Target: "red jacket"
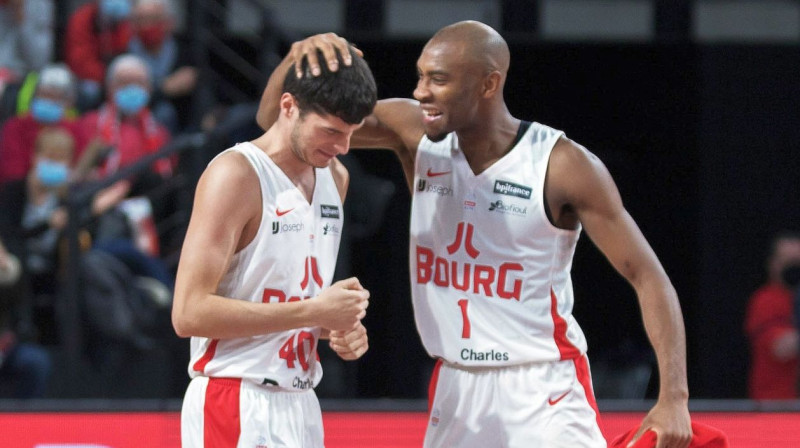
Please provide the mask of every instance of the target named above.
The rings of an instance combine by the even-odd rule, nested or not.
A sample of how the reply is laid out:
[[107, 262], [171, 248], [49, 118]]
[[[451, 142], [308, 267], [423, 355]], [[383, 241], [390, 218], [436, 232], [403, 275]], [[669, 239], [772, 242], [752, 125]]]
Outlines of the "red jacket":
[[[727, 436], [720, 430], [702, 423], [692, 422], [692, 429], [693, 435], [688, 448], [729, 448], [729, 442]], [[609, 448], [626, 448], [628, 444], [639, 429], [638, 425], [625, 433], [617, 437], [609, 444]], [[647, 430], [642, 436], [631, 448], [651, 448], [655, 447], [657, 440], [656, 433], [651, 430]]]
[[132, 35], [132, 29], [129, 21], [124, 21], [114, 24], [112, 28], [101, 30], [97, 19], [99, 8], [97, 2], [89, 2], [76, 10], [69, 18], [65, 34], [64, 50], [65, 60], [70, 69], [75, 73], [78, 78], [103, 82], [107, 65], [114, 57], [127, 51], [128, 44]]
[[794, 330], [792, 296], [791, 292], [780, 284], [768, 284], [757, 290], [750, 299], [745, 318], [745, 330], [751, 345], [751, 362], [748, 388], [750, 398], [759, 400], [776, 399], [793, 399], [798, 397], [797, 385], [798, 377], [798, 357], [784, 361], [775, 358], [772, 352], [772, 346], [776, 339]]
[[[113, 103], [105, 103], [100, 109], [88, 112], [79, 122], [80, 130], [83, 135], [82, 140], [88, 143], [98, 136], [103, 142], [114, 149], [99, 167], [99, 174], [104, 177], [113, 173], [119, 169], [136, 161], [142, 157], [160, 150], [171, 138], [169, 131], [155, 120], [148, 109], [143, 110], [136, 116], [121, 121], [118, 117]], [[154, 163], [154, 171], [165, 177], [171, 176], [175, 159], [161, 159]]]
[[[32, 167], [32, 162], [35, 151], [35, 142], [39, 131], [46, 126], [35, 121], [30, 114], [20, 117], [13, 117], [7, 120], [0, 131], [0, 184], [7, 182], [24, 178]], [[73, 121], [62, 121], [54, 125], [68, 130], [75, 139], [75, 151], [72, 161], [76, 160], [85, 143], [82, 137], [82, 133], [78, 131], [77, 123]]]

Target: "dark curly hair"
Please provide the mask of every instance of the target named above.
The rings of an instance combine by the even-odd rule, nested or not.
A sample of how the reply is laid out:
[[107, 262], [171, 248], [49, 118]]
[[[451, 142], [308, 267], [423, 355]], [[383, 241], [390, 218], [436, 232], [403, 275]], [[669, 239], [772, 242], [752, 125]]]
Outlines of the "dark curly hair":
[[302, 59], [302, 78], [296, 78], [294, 63], [284, 78], [283, 91], [291, 94], [295, 97], [302, 116], [310, 110], [321, 115], [334, 115], [349, 124], [358, 124], [371, 113], [377, 101], [377, 88], [372, 72], [364, 59], [355, 54], [352, 48], [349, 48], [352, 64], [348, 66], [344, 64], [341, 55], [337, 50], [339, 68], [335, 73], [329, 70], [321, 51], [317, 49], [317, 54], [320, 61], [321, 75], [313, 76], [309, 68], [307, 58]]

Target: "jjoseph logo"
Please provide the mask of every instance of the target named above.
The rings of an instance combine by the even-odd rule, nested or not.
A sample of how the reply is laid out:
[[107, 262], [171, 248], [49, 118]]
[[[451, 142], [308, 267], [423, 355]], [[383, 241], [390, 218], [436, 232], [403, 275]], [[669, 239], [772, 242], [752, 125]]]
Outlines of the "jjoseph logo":
[[284, 232], [301, 232], [304, 228], [304, 224], [302, 223], [283, 224], [278, 221], [272, 221], [272, 234], [276, 234]]
[[420, 179], [417, 183], [417, 191], [424, 193], [434, 193], [440, 196], [453, 196], [453, 191], [452, 187], [444, 185], [438, 184], [430, 184], [424, 179]]

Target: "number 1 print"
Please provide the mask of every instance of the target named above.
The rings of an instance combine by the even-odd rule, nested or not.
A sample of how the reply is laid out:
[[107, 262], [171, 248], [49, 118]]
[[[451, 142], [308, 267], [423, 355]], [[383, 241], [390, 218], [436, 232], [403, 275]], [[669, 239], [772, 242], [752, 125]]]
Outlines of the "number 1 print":
[[457, 302], [461, 310], [463, 326], [462, 324], [462, 339], [466, 339], [470, 338], [471, 330], [468, 314], [468, 299], [462, 299]]

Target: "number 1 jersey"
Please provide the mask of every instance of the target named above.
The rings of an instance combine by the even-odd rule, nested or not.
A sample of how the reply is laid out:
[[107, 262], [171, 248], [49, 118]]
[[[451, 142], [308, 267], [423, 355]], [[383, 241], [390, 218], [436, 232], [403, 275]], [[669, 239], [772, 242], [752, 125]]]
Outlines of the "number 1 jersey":
[[586, 352], [585, 336], [572, 315], [574, 299], [570, 273], [574, 251], [581, 229], [567, 230], [556, 228], [547, 217], [543, 192], [549, 158], [554, 146], [563, 133], [540, 124], [523, 122], [516, 142], [509, 152], [479, 175], [473, 173], [453, 132], [437, 143], [423, 136], [416, 155], [412, 210], [410, 228], [410, 270], [415, 319], [423, 344], [430, 355], [462, 366], [498, 366], [576, 358]]

